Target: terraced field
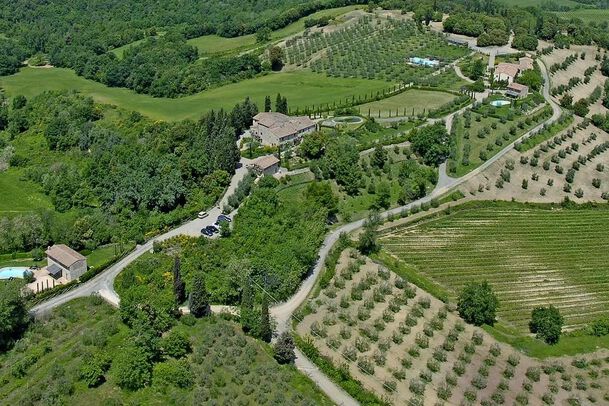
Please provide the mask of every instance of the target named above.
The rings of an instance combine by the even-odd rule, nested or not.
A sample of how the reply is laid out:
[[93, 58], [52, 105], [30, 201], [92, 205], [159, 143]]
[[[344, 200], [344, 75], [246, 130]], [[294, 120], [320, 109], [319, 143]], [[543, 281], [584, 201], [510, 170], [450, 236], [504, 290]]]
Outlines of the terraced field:
[[525, 332], [532, 310], [535, 306], [554, 304], [565, 317], [565, 328], [570, 329], [580, 327], [604, 314], [609, 314], [609, 248], [609, 235], [605, 226], [609, 221], [609, 209], [581, 209], [577, 210], [528, 208], [522, 205], [511, 207], [503, 205], [496, 208], [475, 209], [458, 211], [450, 215], [416, 225], [389, 229], [380, 238], [384, 249], [391, 255], [443, 287], [454, 298], [466, 283], [472, 281], [489, 280], [500, 299], [499, 319]]

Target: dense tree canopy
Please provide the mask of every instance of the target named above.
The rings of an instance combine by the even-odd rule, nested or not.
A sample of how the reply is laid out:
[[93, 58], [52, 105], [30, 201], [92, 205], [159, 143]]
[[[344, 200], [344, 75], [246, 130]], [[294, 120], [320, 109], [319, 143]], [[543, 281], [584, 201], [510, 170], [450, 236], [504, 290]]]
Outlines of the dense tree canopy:
[[554, 344], [559, 341], [563, 324], [563, 319], [558, 309], [553, 306], [547, 307], [538, 307], [533, 310], [529, 326], [531, 333], [536, 334], [536, 337], [543, 340], [549, 344]]
[[411, 134], [410, 140], [412, 144], [412, 148], [415, 153], [423, 158], [424, 162], [428, 165], [438, 165], [444, 161], [445, 161], [449, 153], [449, 138], [444, 122], [440, 122], [432, 125], [423, 127], [419, 129], [415, 129]]
[[21, 295], [21, 289], [23, 285], [21, 281], [13, 280], [15, 281], [3, 281], [0, 284], [0, 352], [5, 350], [15, 341], [16, 341], [26, 328], [29, 321], [29, 315], [24, 300]]
[[483, 283], [468, 283], [459, 296], [457, 308], [461, 317], [467, 322], [479, 326], [483, 324], [493, 325], [495, 321], [496, 313], [499, 302], [491, 287], [485, 280]]
[[[57, 212], [79, 214], [75, 216], [57, 216], [51, 213], [33, 213], [0, 218], [0, 252], [23, 251], [55, 242], [67, 243], [77, 249], [91, 249], [116, 237], [126, 240], [142, 240], [145, 231], [176, 222], [187, 213], [194, 213], [214, 203], [227, 185], [240, 157], [236, 141], [236, 125], [241, 130], [258, 110], [249, 100], [238, 105], [229, 113], [222, 111], [208, 113], [199, 122], [186, 121], [178, 123], [153, 122], [136, 113], [130, 114], [94, 104], [92, 100], [70, 92], [51, 92], [42, 94], [30, 100], [16, 98], [8, 109], [7, 142], [15, 148], [9, 164], [23, 171], [24, 177], [40, 185], [51, 200]], [[35, 140], [35, 150], [25, 150], [21, 145], [30, 145]]]

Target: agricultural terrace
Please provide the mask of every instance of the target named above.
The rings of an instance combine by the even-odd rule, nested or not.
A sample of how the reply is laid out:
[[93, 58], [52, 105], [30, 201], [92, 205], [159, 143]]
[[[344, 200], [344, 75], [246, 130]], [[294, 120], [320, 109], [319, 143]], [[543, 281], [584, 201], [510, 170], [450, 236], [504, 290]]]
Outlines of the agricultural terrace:
[[199, 119], [202, 114], [213, 109], [232, 109], [236, 103], [243, 101], [245, 97], [250, 97], [261, 109], [264, 105], [265, 96], [279, 93], [287, 98], [290, 109], [299, 109], [315, 104], [338, 102], [345, 99], [378, 92], [388, 87], [385, 81], [350, 78], [334, 78], [304, 70], [271, 74], [227, 85], [189, 96], [174, 99], [158, 98], [136, 93], [125, 88], [111, 88], [96, 82], [79, 77], [72, 70], [55, 68], [44, 69], [40, 68], [23, 68], [20, 72], [12, 76], [0, 77], [0, 86], [9, 98], [20, 94], [30, 98], [42, 92], [50, 90], [76, 90], [84, 95], [92, 97], [98, 102], [114, 105], [130, 110], [135, 110], [153, 119], [172, 121], [187, 119]]
[[[180, 335], [186, 338], [188, 344], [183, 353], [169, 355], [165, 352], [150, 371], [145, 368], [133, 371], [133, 376], [148, 383], [146, 388], [138, 390], [121, 389], [117, 384], [124, 368], [124, 355], [133, 345], [134, 337], [126, 325], [122, 323], [119, 312], [96, 296], [73, 301], [57, 309], [49, 320], [36, 323], [11, 350], [0, 355], [0, 396], [3, 404], [21, 405], [46, 403], [91, 405], [100, 403], [100, 399], [113, 404], [204, 404], [212, 399], [223, 404], [288, 404], [305, 405], [316, 404], [327, 405], [332, 404], [311, 382], [292, 367], [279, 365], [270, 357], [264, 344], [245, 336], [238, 325], [215, 317], [198, 320], [188, 316], [170, 330], [160, 342], [166, 349], [171, 341], [167, 337]], [[183, 347], [176, 345], [171, 348], [180, 352]], [[134, 364], [140, 368], [148, 361]], [[146, 349], [142, 348], [140, 354], [146, 354]], [[97, 380], [97, 373], [101, 373], [101, 379]]]
[[500, 299], [499, 320], [512, 326], [525, 333], [533, 307], [551, 304], [559, 308], [565, 319], [565, 329], [579, 328], [608, 313], [609, 293], [607, 278], [609, 274], [606, 225], [609, 220], [609, 210], [605, 208], [576, 210], [535, 208], [521, 205], [500, 206], [457, 211], [452, 214], [411, 226], [404, 226], [386, 230], [380, 239], [383, 247], [390, 255], [440, 286], [454, 299], [467, 282], [488, 280]]
[[602, 106], [602, 91], [606, 78], [602, 75], [600, 68], [602, 57], [607, 52], [600, 52], [595, 46], [573, 46], [568, 49], [555, 49], [550, 53], [541, 57], [549, 70], [552, 87], [551, 92], [552, 96], [565, 107], [572, 107], [561, 100], [568, 94], [572, 99], [572, 103], [585, 99], [588, 100], [589, 115], [600, 113], [603, 114], [607, 112], [606, 108]]
[[350, 250], [342, 252], [337, 267], [329, 270], [331, 278], [322, 284], [321, 292], [313, 296], [295, 316], [297, 334], [305, 340], [300, 342], [306, 354], [317, 359], [323, 355], [335, 368], [348, 369], [350, 376], [360, 382], [343, 386], [355, 396], [363, 397], [359, 386], [396, 405], [411, 404], [433, 404], [445, 402], [452, 405], [465, 404], [562, 404], [569, 399], [584, 399], [593, 400], [608, 399], [605, 388], [609, 383], [606, 373], [600, 373], [601, 369], [607, 372], [607, 358], [603, 359], [600, 354], [586, 358], [550, 360], [543, 363], [519, 353], [509, 346], [497, 342], [481, 329], [466, 324], [442, 302], [395, 274]]
[[357, 77], [406, 83], [425, 84], [426, 79], [436, 68], [415, 67], [408, 64], [408, 58], [417, 56], [441, 60], [441, 64], [446, 64], [468, 54], [467, 48], [448, 44], [441, 34], [418, 30], [414, 22], [401, 19], [388, 18], [366, 15], [340, 29], [327, 33], [318, 33], [291, 39], [286, 42], [286, 54], [287, 64], [299, 67], [310, 67], [313, 71], [322, 72], [334, 77]]
[[509, 105], [498, 107], [490, 105], [492, 101], [506, 98], [499, 96], [493, 96], [476, 105], [462, 114], [454, 117], [452, 126], [451, 149], [451, 158], [448, 165], [449, 173], [453, 176], [461, 176], [476, 168], [499, 152], [505, 147], [531, 129], [535, 127], [551, 116], [553, 110], [548, 106], [544, 107], [543, 97], [535, 93], [522, 100], [514, 101]]
[[464, 193], [478, 199], [493, 200], [497, 199], [536, 202], [558, 202], [568, 198], [578, 203], [591, 201], [602, 202], [609, 200], [609, 134], [595, 127], [587, 121], [564, 114], [558, 122], [533, 135], [522, 143], [516, 143], [515, 148], [461, 188]]

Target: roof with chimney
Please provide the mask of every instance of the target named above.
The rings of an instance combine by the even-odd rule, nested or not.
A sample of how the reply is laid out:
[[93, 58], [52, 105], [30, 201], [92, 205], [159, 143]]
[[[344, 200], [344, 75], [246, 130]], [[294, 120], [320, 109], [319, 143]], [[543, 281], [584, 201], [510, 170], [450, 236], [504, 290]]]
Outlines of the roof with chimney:
[[263, 112], [258, 114], [252, 119], [260, 125], [266, 127], [279, 139], [284, 138], [315, 126], [315, 123], [308, 116], [299, 116], [293, 117], [285, 115], [281, 113], [273, 112]]

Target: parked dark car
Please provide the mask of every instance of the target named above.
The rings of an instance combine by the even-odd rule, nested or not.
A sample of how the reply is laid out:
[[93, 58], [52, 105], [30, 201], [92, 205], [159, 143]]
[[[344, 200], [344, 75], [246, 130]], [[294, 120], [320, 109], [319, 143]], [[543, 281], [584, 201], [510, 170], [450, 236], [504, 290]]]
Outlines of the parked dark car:
[[231, 218], [223, 214], [221, 214], [218, 218], [217, 222], [221, 221], [225, 221], [230, 222], [232, 221]]
[[209, 231], [207, 227], [202, 229], [201, 230], [201, 234], [205, 235], [206, 236], [212, 236], [213, 233], [210, 231]]
[[212, 234], [218, 233], [219, 229], [216, 227], [212, 225], [208, 226], [205, 229]]

